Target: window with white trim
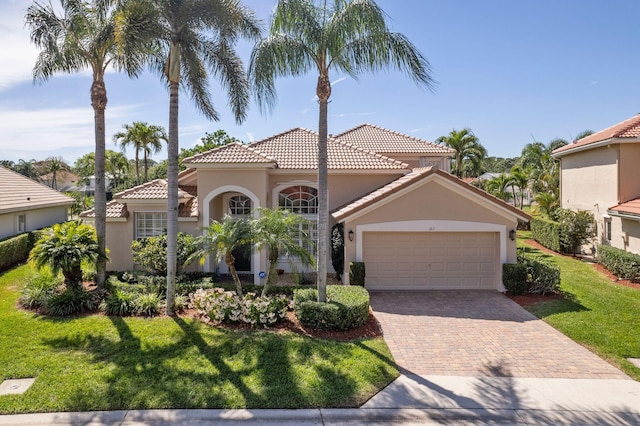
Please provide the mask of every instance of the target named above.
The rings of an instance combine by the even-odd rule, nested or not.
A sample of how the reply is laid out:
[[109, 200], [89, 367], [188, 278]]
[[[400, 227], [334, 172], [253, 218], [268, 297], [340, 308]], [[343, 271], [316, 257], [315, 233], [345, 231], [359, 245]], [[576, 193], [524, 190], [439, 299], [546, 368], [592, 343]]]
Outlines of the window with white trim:
[[306, 185], [294, 185], [281, 190], [279, 194], [279, 207], [301, 215], [310, 222], [302, 225], [301, 223], [297, 237], [300, 245], [315, 255], [318, 237], [317, 228], [317, 220], [318, 206], [317, 189]]
[[15, 225], [16, 229], [16, 233], [21, 233], [26, 232], [26, 217], [25, 213], [20, 215], [16, 215], [15, 217], [16, 223]]
[[245, 216], [250, 214], [252, 209], [252, 205], [251, 200], [249, 197], [242, 195], [236, 195], [229, 198], [228, 206], [229, 210], [229, 214], [233, 216]]
[[608, 241], [610, 242], [612, 238], [611, 219], [612, 218], [605, 218], [604, 221], [605, 235], [606, 241]]
[[135, 212], [135, 238], [139, 239], [166, 234], [167, 230], [167, 212]]

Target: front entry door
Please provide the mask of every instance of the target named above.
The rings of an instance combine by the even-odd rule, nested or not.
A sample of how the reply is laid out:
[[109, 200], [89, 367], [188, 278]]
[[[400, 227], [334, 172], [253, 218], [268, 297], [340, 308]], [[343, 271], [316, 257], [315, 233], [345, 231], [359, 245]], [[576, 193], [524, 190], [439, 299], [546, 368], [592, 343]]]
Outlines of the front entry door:
[[237, 248], [231, 253], [234, 257], [235, 261], [235, 267], [237, 272], [242, 272], [246, 273], [251, 272], [251, 246], [252, 245], [248, 244]]

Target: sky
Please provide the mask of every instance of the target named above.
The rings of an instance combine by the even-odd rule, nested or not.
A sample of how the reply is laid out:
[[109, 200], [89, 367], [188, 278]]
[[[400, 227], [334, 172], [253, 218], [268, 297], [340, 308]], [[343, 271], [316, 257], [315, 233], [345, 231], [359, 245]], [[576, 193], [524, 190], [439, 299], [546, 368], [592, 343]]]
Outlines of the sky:
[[[388, 15], [388, 27], [407, 36], [429, 61], [437, 84], [433, 93], [417, 86], [401, 72], [392, 70], [375, 74], [364, 74], [356, 80], [334, 72], [331, 76], [333, 88], [329, 106], [329, 133], [338, 133], [367, 122], [432, 142], [455, 129], [470, 128], [493, 157], [517, 157], [526, 144], [535, 141], [547, 143], [556, 137], [571, 140], [583, 130], [598, 131], [640, 113], [640, 29], [640, 0], [378, 0], [378, 4]], [[24, 25], [24, 13], [33, 0], [1, 0], [0, 5], [0, 43], [3, 59], [0, 63], [0, 160], [38, 160], [59, 155], [71, 165], [77, 158], [94, 150], [93, 115], [89, 96], [91, 73], [57, 74], [44, 83], [33, 83], [32, 72], [38, 51], [30, 42], [28, 29]], [[253, 102], [244, 123], [237, 125], [227, 104], [226, 95], [215, 80], [211, 84], [213, 99], [221, 120], [210, 122], [194, 109], [187, 94], [180, 92], [180, 147], [191, 148], [206, 134], [220, 129], [245, 142], [256, 141], [296, 127], [318, 129], [318, 107], [315, 91], [317, 75], [312, 73], [304, 77], [277, 80], [278, 101], [271, 113], [263, 114]], [[168, 127], [168, 90], [155, 74], [146, 71], [136, 80], [112, 71], [105, 78], [109, 98], [106, 114], [107, 149], [118, 149], [111, 136], [135, 120]], [[254, 10], [267, 28], [274, 0], [244, 0], [244, 4]], [[253, 45], [242, 41], [236, 48], [247, 65]], [[159, 161], [167, 157], [165, 151], [151, 157]]]

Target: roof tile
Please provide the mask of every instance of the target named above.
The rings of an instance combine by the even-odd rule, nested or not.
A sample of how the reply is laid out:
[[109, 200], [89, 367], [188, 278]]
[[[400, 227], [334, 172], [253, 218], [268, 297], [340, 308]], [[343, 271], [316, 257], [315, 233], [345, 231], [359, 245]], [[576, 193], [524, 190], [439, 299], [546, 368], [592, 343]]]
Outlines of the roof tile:
[[235, 142], [223, 146], [182, 160], [184, 164], [189, 164], [224, 163], [234, 164], [243, 163], [255, 163], [262, 164], [275, 163], [274, 159], [267, 156], [246, 145]]
[[568, 152], [574, 149], [616, 138], [625, 139], [633, 138], [634, 139], [640, 137], [640, 115], [637, 115], [626, 120], [578, 140], [572, 143], [559, 148], [553, 151], [553, 154], [556, 154]]
[[450, 148], [384, 128], [370, 124], [363, 124], [354, 128], [333, 136], [333, 137], [372, 152], [392, 154], [390, 153], [417, 153], [447, 155], [453, 155], [455, 151]]
[[70, 205], [74, 203], [73, 199], [55, 190], [4, 167], [0, 166], [0, 214], [16, 211], [23, 211], [35, 208], [39, 208], [55, 206]]
[[608, 209], [609, 210], [615, 211], [623, 214], [627, 214], [636, 216], [640, 216], [640, 197], [617, 205]]

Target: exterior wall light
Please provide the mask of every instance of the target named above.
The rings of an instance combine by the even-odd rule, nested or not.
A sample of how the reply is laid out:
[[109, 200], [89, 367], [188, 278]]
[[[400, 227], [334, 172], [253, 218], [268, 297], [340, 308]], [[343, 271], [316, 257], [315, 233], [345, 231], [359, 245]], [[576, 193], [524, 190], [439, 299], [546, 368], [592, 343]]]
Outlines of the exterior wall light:
[[513, 241], [515, 241], [516, 237], [516, 230], [513, 229], [509, 231], [509, 238]]
[[353, 241], [354, 237], [354, 232], [353, 230], [349, 230], [348, 235], [348, 237], [349, 241]]

